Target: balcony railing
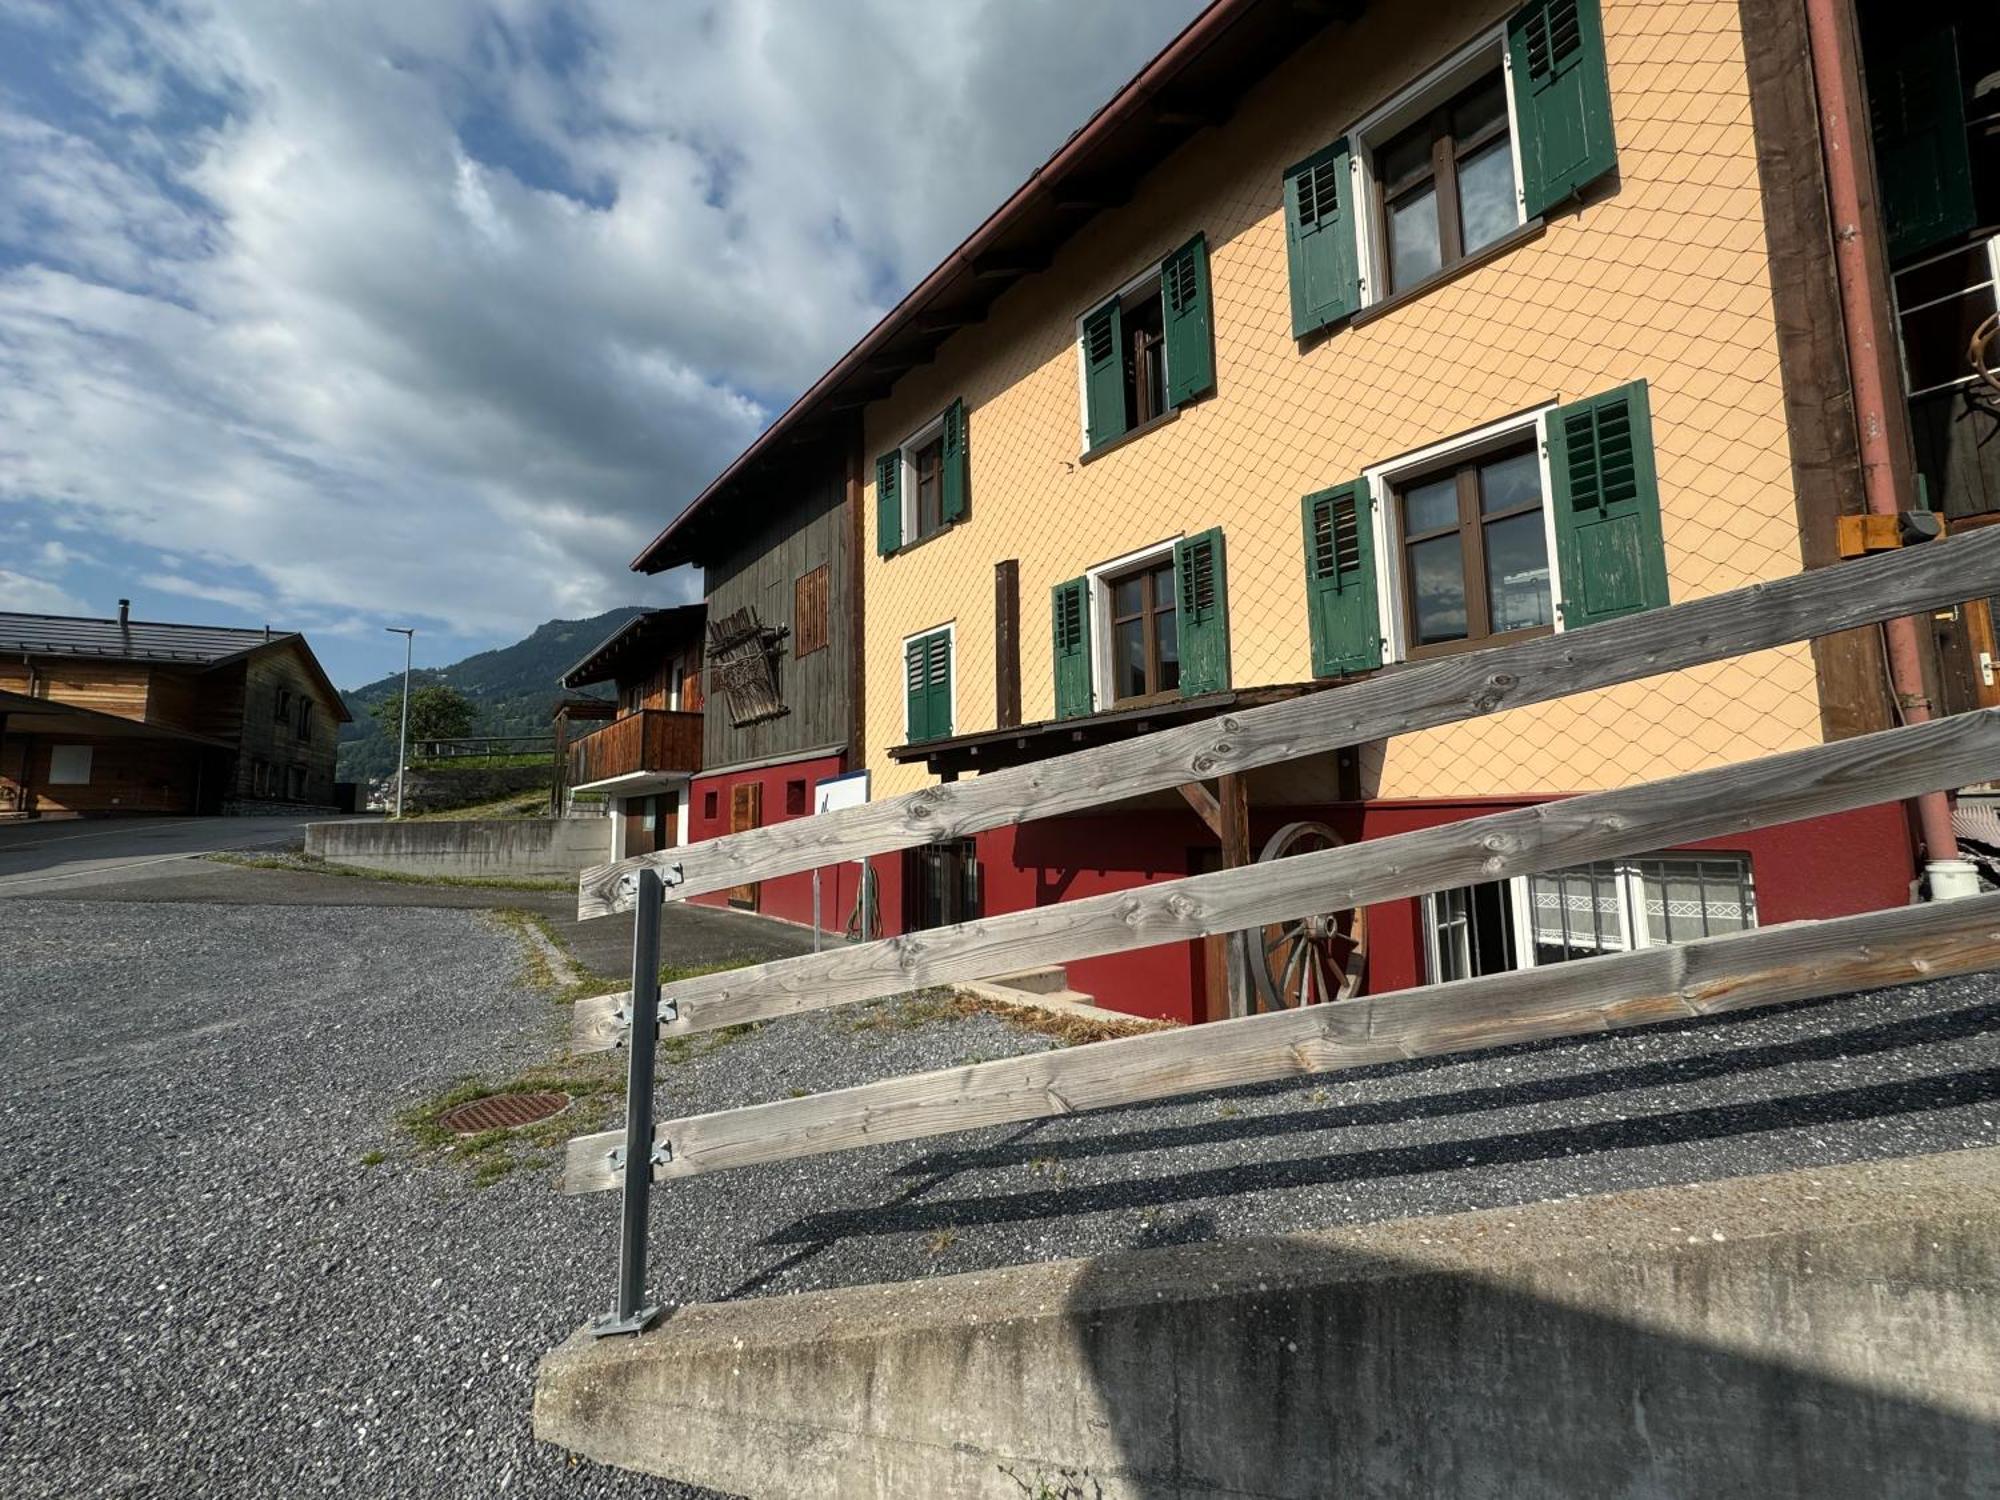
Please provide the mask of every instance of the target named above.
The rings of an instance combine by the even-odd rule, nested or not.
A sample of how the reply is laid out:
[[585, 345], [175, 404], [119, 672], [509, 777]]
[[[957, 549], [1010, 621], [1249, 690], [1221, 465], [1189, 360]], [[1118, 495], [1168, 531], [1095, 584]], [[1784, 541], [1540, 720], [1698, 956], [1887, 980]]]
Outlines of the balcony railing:
[[569, 746], [569, 785], [573, 787], [640, 772], [671, 772], [692, 773], [700, 770], [703, 714], [696, 712], [643, 709], [614, 720]]

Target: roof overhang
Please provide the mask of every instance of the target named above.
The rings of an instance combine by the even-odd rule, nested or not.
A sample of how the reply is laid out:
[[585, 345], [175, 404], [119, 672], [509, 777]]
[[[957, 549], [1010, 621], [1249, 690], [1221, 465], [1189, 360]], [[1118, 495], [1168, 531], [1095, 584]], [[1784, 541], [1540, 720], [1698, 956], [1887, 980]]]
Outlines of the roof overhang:
[[226, 750], [235, 748], [226, 741], [35, 696], [0, 690], [0, 726], [7, 735], [73, 736], [83, 738], [131, 738], [170, 741]]
[[740, 519], [715, 503], [746, 481], [768, 481], [816, 444], [838, 462], [851, 442], [861, 408], [889, 394], [903, 374], [930, 362], [953, 333], [983, 321], [998, 298], [1015, 284], [1050, 266], [1059, 247], [1100, 212], [1124, 202], [1141, 177], [1193, 135], [1226, 119], [1249, 89], [1328, 24], [1356, 20], [1367, 0], [1216, 0], [1194, 20], [667, 525], [631, 564], [645, 574], [707, 560], [716, 546], [741, 540]]
[[642, 660], [648, 668], [657, 664], [657, 656], [699, 638], [706, 616], [706, 604], [696, 603], [649, 611], [635, 616], [617, 628], [557, 680], [561, 686], [572, 689], [636, 674], [630, 669]]
[[596, 792], [619, 797], [639, 795], [684, 785], [692, 778], [689, 772], [637, 771], [578, 785], [569, 788], [570, 793]]

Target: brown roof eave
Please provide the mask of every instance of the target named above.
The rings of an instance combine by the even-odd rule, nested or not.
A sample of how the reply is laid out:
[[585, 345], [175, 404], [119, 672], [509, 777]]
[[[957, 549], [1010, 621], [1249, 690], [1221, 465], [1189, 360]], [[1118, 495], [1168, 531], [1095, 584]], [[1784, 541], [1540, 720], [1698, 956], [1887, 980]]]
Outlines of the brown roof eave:
[[[769, 453], [842, 384], [887, 347], [928, 304], [961, 276], [975, 276], [978, 257], [995, 246], [1041, 199], [1052, 194], [1055, 182], [1131, 119], [1192, 60], [1246, 14], [1268, 4], [1270, 0], [1215, 0], [1077, 131], [997, 209], [800, 397], [677, 515], [631, 563], [632, 571], [653, 573], [693, 558], [680, 555], [660, 556], [712, 499], [745, 473], [749, 466]], [[1320, 8], [1329, 20], [1358, 8], [1331, 0]]]

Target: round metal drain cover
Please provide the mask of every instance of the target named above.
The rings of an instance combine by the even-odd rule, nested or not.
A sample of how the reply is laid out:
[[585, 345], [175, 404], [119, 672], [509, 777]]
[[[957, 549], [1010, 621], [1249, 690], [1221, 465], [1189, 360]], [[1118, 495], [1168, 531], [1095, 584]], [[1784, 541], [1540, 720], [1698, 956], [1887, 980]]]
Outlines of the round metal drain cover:
[[568, 1107], [571, 1102], [570, 1095], [558, 1092], [497, 1094], [473, 1100], [444, 1112], [439, 1118], [441, 1126], [458, 1134], [473, 1134], [490, 1130], [523, 1126], [553, 1117]]

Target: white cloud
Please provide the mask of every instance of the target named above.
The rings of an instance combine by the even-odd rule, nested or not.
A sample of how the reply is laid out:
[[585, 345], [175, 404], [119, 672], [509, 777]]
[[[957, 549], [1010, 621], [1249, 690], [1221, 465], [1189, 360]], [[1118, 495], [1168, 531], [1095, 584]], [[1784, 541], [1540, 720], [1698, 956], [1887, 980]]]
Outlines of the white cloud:
[[52, 582], [0, 568], [0, 611], [65, 615], [88, 615], [92, 612], [79, 600]]
[[166, 10], [101, 3], [57, 11], [11, 2], [1, 13], [31, 27], [92, 108], [65, 115], [0, 99], [0, 244], [18, 264], [0, 274], [0, 502], [31, 507], [43, 532], [82, 523], [188, 566], [246, 568], [269, 589], [236, 591], [284, 617], [420, 614], [463, 631], [501, 633], [639, 597], [628, 559], [803, 384], [822, 370], [1197, 7], [1190, 0], [1149, 7], [1080, 7], [1062, 0], [737, 1], [726, 7], [651, 4], [651, 0], [363, 0], [306, 8], [284, 0], [208, 0]]

